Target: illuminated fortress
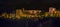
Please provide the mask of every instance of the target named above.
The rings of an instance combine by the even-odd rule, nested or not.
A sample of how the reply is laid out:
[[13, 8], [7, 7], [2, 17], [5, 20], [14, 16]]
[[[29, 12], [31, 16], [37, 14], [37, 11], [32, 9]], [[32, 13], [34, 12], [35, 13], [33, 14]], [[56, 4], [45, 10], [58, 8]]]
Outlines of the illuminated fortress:
[[44, 13], [40, 10], [30, 10], [18, 9], [17, 8], [16, 13], [11, 13], [9, 14], [5, 12], [4, 14], [3, 12], [1, 16], [0, 14], [0, 17], [9, 18], [18, 18], [16, 19], [25, 18], [36, 18], [49, 17], [60, 17], [60, 11], [58, 10], [55, 9], [57, 8], [50, 7], [49, 10], [49, 12], [44, 12]]

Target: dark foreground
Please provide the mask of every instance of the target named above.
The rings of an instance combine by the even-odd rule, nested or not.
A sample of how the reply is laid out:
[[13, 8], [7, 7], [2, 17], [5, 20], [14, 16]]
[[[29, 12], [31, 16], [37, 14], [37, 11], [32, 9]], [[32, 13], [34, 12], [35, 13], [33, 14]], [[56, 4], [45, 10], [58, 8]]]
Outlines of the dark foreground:
[[52, 17], [49, 18], [39, 19], [36, 21], [34, 21], [30, 19], [26, 19], [14, 20], [8, 19], [0, 18], [0, 27], [60, 27], [60, 18], [50, 18]]

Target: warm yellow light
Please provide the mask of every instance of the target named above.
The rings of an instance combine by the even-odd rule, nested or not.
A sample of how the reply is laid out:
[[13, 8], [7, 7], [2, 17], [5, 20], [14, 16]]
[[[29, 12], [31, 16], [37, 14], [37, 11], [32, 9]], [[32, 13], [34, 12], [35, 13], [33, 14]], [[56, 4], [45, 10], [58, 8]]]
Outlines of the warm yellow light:
[[47, 11], [46, 13], [45, 11], [45, 17], [48, 17], [49, 16]]
[[6, 13], [4, 13], [1, 15], [5, 18], [8, 18], [10, 16]]
[[14, 18], [15, 16], [15, 14], [11, 13], [9, 14], [9, 18]]

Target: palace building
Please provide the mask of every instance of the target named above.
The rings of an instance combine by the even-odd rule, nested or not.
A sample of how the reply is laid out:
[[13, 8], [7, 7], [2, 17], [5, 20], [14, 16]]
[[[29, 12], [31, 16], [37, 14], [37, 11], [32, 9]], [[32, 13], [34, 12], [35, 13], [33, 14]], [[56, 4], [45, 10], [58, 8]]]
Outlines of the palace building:
[[55, 9], [57, 8], [50, 7], [49, 10], [49, 12], [44, 12], [44, 13], [40, 10], [26, 10], [22, 9], [24, 10], [18, 9], [17, 8], [16, 13], [11, 13], [9, 14], [5, 12], [4, 14], [3, 12], [1, 16], [0, 14], [0, 17], [9, 18], [15, 18], [19, 19], [23, 17], [28, 18], [37, 17], [41, 18], [39, 17], [49, 17], [47, 16], [54, 17], [60, 17], [60, 11], [58, 10]]

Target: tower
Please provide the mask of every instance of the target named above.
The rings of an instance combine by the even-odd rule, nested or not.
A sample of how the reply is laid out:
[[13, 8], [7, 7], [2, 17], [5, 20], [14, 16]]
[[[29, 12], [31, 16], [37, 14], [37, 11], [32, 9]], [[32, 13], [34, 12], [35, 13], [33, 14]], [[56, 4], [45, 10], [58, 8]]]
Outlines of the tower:
[[49, 13], [56, 13], [56, 8], [52, 7], [49, 8]]
[[49, 16], [54, 17], [56, 14], [56, 8], [52, 7], [50, 7], [49, 10]]

